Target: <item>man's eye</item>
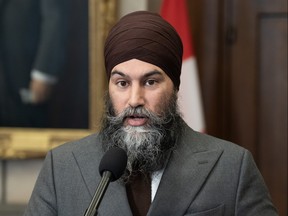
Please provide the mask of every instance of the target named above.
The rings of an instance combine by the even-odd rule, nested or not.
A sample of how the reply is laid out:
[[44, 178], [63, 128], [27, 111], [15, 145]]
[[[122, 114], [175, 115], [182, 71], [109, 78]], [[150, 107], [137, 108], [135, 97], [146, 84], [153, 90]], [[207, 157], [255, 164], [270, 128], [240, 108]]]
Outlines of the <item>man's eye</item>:
[[151, 86], [151, 85], [155, 85], [156, 81], [157, 80], [147, 80], [146, 83], [146, 85]]
[[125, 87], [129, 84], [125, 81], [118, 81], [117, 84], [119, 87]]

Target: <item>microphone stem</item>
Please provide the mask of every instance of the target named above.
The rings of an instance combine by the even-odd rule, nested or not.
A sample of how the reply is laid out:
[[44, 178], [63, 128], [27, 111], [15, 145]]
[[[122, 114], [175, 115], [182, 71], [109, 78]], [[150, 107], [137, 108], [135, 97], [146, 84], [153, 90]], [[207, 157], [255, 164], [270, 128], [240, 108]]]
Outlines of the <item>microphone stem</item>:
[[104, 195], [106, 190], [107, 189], [110, 182], [111, 174], [112, 173], [108, 171], [104, 171], [100, 182], [95, 193], [91, 202], [87, 210], [86, 211], [84, 216], [96, 216], [97, 214], [97, 210]]

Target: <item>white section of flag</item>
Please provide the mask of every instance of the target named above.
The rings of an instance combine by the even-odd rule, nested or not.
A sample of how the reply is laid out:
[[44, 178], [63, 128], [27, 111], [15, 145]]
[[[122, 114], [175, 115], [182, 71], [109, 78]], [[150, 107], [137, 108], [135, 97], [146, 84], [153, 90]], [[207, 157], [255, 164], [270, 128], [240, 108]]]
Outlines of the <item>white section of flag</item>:
[[199, 81], [197, 71], [196, 62], [195, 58], [192, 56], [183, 61], [181, 75], [180, 79], [181, 79], [180, 89], [178, 94], [179, 98], [179, 104], [180, 110], [183, 115], [183, 118], [188, 125], [195, 130], [201, 132], [205, 132], [205, 123], [203, 110], [201, 96]]

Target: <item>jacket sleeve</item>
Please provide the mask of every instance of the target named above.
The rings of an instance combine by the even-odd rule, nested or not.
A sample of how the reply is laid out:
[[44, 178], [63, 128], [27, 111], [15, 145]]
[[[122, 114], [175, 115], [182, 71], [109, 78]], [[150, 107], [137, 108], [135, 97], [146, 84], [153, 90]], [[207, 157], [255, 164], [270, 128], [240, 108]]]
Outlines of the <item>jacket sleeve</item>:
[[278, 215], [276, 210], [272, 203], [268, 190], [265, 185], [264, 181], [256, 165], [250, 152], [245, 149], [242, 159], [241, 167], [239, 175], [239, 179], [237, 192], [235, 214], [237, 216], [274, 216]]
[[56, 202], [57, 202], [56, 197], [54, 182], [53, 170], [52, 153], [50, 152], [49, 151], [44, 161], [44, 163], [37, 180], [30, 199], [28, 205], [24, 214], [24, 216], [55, 216], [57, 215]]

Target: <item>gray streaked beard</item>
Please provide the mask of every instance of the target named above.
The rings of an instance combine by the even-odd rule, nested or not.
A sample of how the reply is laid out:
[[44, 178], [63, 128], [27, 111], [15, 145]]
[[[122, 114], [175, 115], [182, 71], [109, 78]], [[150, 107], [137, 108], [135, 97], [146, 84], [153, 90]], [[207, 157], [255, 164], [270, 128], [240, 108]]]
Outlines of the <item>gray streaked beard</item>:
[[[107, 93], [105, 98], [106, 106], [106, 112], [103, 118], [100, 134], [103, 140], [103, 145], [104, 151], [106, 151], [113, 147], [119, 147], [123, 149], [127, 152], [128, 159], [126, 171], [124, 175], [121, 178], [123, 182], [127, 182], [132, 172], [141, 172], [147, 174], [160, 169], [163, 167], [168, 156], [175, 146], [177, 138], [181, 133], [183, 126], [183, 121], [177, 105], [177, 93], [175, 91], [169, 101], [163, 104], [162, 111], [159, 115], [157, 115], [141, 106], [134, 108], [130, 107], [124, 110], [123, 112], [116, 116], [111, 100]], [[144, 126], [123, 126], [123, 124], [125, 117], [137, 114], [148, 117], [148, 123]]]

